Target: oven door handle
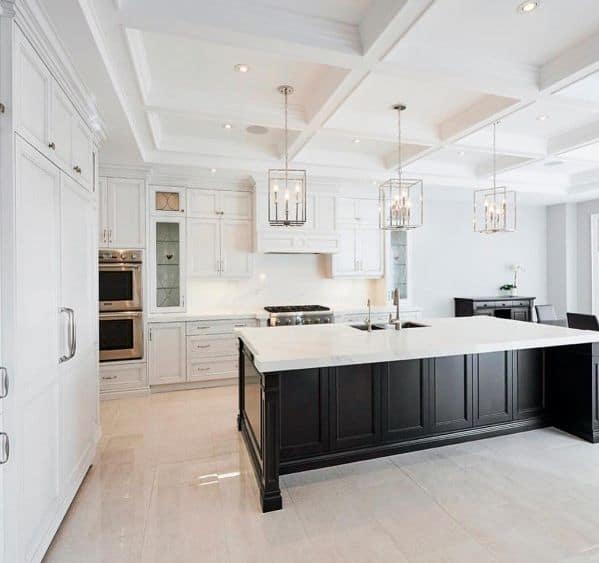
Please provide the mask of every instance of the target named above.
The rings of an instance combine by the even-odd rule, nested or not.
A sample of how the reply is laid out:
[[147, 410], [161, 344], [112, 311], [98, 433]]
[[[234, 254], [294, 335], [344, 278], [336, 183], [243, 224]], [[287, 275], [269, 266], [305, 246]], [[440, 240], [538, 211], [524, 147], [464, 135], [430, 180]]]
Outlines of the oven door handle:
[[101, 263], [99, 266], [99, 270], [102, 271], [110, 270], [125, 271], [139, 270], [142, 264], [136, 263]]
[[119, 319], [138, 317], [140, 317], [143, 315], [143, 311], [122, 311], [120, 312], [101, 312], [99, 315], [100, 320]]
[[68, 331], [68, 346], [69, 350], [68, 355], [62, 355], [59, 359], [59, 363], [63, 363], [70, 360], [75, 356], [77, 347], [76, 336], [76, 329], [75, 314], [73, 309], [68, 307], [60, 307], [60, 313], [66, 313], [68, 317], [69, 326]]

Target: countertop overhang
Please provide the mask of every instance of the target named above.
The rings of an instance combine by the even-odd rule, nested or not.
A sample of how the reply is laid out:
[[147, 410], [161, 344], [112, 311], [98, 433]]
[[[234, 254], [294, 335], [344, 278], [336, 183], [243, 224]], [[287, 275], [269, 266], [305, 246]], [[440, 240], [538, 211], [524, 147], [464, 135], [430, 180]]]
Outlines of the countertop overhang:
[[476, 317], [425, 319], [417, 321], [428, 327], [364, 332], [343, 324], [252, 328], [238, 328], [236, 333], [253, 355], [256, 368], [262, 372], [283, 371], [354, 364], [383, 362], [479, 353], [583, 344], [599, 342], [599, 332], [578, 330], [554, 326], [482, 316]]

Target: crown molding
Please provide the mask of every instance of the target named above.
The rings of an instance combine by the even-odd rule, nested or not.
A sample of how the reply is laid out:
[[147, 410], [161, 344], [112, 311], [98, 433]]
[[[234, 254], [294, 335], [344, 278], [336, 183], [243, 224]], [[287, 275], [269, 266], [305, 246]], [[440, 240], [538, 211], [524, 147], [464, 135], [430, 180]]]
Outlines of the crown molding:
[[0, 0], [0, 17], [9, 18], [14, 18], [16, 14], [15, 6], [14, 1], [16, 0]]

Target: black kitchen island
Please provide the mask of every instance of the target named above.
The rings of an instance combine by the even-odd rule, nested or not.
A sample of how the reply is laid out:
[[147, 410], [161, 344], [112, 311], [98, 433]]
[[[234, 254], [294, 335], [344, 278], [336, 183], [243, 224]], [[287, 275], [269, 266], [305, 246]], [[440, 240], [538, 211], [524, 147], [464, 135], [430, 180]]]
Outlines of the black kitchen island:
[[[504, 334], [516, 332], [509, 341], [495, 334], [484, 336], [484, 332], [497, 333], [496, 327], [473, 319], [453, 319], [454, 322], [477, 322], [477, 326], [467, 325], [461, 339], [455, 336], [456, 325], [434, 322], [432, 327], [380, 334], [360, 334], [349, 327], [291, 327], [283, 329], [240, 329], [239, 396], [238, 428], [243, 434], [258, 480], [263, 512], [282, 508], [279, 475], [553, 425], [593, 442], [599, 440], [599, 381], [597, 368], [599, 357], [599, 334], [548, 326], [537, 334], [537, 348], [519, 325], [531, 324], [489, 318], [485, 323], [498, 323]], [[477, 333], [482, 335], [470, 344], [473, 352], [393, 359], [425, 352], [427, 343], [442, 350], [459, 349]], [[260, 361], [257, 353], [262, 337], [281, 350], [270, 357], [280, 358], [280, 369], [266, 371], [278, 365], [275, 360]], [[353, 350], [351, 359], [339, 353], [347, 345]], [[361, 341], [365, 347], [364, 362], [357, 363], [362, 354], [358, 346]], [[503, 344], [506, 350], [485, 351]], [[292, 346], [296, 357], [287, 361]], [[327, 361], [321, 354], [327, 350], [331, 353]], [[381, 361], [370, 361], [372, 355], [379, 356]], [[291, 366], [300, 363], [306, 365], [294, 370]], [[447, 343], [440, 343], [445, 331]], [[297, 331], [282, 336], [283, 331]], [[259, 335], [255, 331], [268, 331]]]

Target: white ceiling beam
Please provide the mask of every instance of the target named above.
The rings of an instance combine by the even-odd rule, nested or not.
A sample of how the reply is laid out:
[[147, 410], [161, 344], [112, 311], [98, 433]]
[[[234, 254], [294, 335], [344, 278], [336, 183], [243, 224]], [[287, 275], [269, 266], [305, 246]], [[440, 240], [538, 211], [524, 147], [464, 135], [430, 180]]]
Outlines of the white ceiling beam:
[[[259, 104], [242, 107], [236, 102], [210, 98], [198, 105], [202, 110], [176, 108], [160, 103], [154, 103], [144, 106], [145, 112], [152, 112], [159, 115], [183, 117], [221, 124], [227, 122], [248, 125], [257, 125], [272, 128], [283, 129], [283, 107]], [[306, 126], [305, 114], [302, 107], [289, 105], [289, 130], [303, 130]]]
[[480, 129], [490, 123], [499, 119], [517, 108], [520, 109], [524, 104], [518, 99], [487, 95], [465, 110], [451, 117], [443, 122], [439, 126], [439, 137], [445, 142], [451, 142], [456, 141]]
[[[405, 0], [399, 1], [377, 0], [371, 9], [375, 11], [375, 15], [367, 16], [366, 20], [372, 19], [372, 23], [368, 24], [368, 31], [363, 31], [368, 37], [368, 47], [364, 52], [361, 67], [351, 69], [313, 115], [307, 127], [292, 144], [289, 150], [290, 159], [294, 158], [317, 132], [359, 86], [371, 71], [398, 42], [410, 28], [432, 4], [435, 0]], [[378, 35], [374, 38], [375, 30], [378, 30]], [[386, 12], [386, 18], [382, 16]]]
[[165, 33], [165, 29], [172, 34], [223, 44], [267, 52], [285, 57], [289, 56], [317, 63], [345, 67], [351, 67], [358, 63], [362, 50], [359, 28], [355, 25], [290, 11], [270, 4], [249, 3], [242, 0], [221, 0], [217, 2], [193, 2], [179, 3], [176, 10], [164, 10], [164, 0], [144, 0], [144, 2], [125, 4], [118, 13], [120, 24], [128, 28]]
[[594, 122], [551, 138], [548, 143], [548, 153], [554, 155], [558, 155], [564, 152], [570, 151], [595, 142], [599, 139], [599, 121]]
[[599, 34], [589, 37], [574, 47], [562, 53], [541, 67], [540, 73], [539, 86], [542, 91], [550, 91], [554, 92], [592, 72], [599, 70]]

